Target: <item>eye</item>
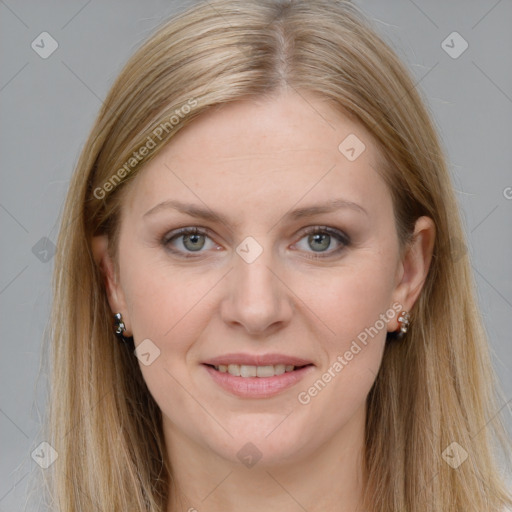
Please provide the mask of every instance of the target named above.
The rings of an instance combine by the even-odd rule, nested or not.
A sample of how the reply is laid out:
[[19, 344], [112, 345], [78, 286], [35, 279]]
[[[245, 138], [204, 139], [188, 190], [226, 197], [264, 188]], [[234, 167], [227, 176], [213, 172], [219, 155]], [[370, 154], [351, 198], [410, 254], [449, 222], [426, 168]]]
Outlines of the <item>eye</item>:
[[[320, 253], [326, 253], [327, 256], [317, 254], [307, 257], [320, 258], [330, 256], [337, 254], [343, 250], [346, 246], [350, 245], [350, 238], [344, 233], [338, 230], [324, 226], [316, 226], [318, 227], [309, 228], [304, 232], [306, 236], [302, 237], [301, 240], [306, 239], [308, 247], [313, 248], [313, 252]], [[333, 240], [339, 244], [339, 248], [329, 251], [328, 250], [331, 245], [332, 246]]]
[[[188, 252], [192, 252], [201, 253], [206, 244], [205, 238], [209, 238], [207, 231], [196, 227], [188, 227], [190, 228], [185, 228], [165, 236], [162, 242], [164, 246], [173, 252], [182, 254]], [[172, 247], [179, 239], [182, 239], [180, 245], [182, 246], [177, 249]], [[186, 255], [185, 257], [195, 257]]]
[[[208, 231], [197, 227], [188, 227], [166, 235], [162, 240], [162, 244], [173, 253], [181, 255], [187, 258], [192, 258], [202, 253], [202, 249], [217, 247], [208, 235]], [[324, 226], [318, 226], [306, 229], [300, 241], [307, 238], [307, 243], [309, 248], [313, 248], [313, 253], [321, 253], [308, 256], [310, 258], [321, 258], [331, 256], [340, 252], [347, 246], [350, 245], [350, 238], [344, 233], [338, 230]], [[333, 250], [327, 251], [333, 244], [333, 240], [338, 243], [338, 248]], [[207, 246], [207, 239], [210, 240], [210, 247]], [[320, 254], [326, 252], [326, 256]], [[305, 252], [309, 252], [306, 247]]]

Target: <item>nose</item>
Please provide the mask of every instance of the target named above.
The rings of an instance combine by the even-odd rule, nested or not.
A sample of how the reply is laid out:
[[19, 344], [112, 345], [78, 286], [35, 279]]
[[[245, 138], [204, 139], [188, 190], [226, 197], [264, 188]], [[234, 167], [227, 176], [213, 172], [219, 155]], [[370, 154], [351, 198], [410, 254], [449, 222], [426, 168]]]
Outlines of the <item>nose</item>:
[[270, 250], [265, 250], [253, 261], [249, 263], [237, 254], [234, 255], [233, 269], [226, 277], [227, 281], [221, 309], [221, 315], [224, 321], [232, 326], [238, 326], [250, 334], [265, 336], [287, 325], [290, 321], [294, 310], [292, 294], [286, 283], [284, 272], [284, 268]]

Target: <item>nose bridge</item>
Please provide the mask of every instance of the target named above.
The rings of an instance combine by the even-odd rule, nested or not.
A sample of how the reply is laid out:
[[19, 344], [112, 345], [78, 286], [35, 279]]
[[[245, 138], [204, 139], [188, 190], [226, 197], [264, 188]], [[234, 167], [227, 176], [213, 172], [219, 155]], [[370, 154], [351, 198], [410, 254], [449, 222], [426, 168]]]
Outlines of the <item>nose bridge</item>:
[[264, 241], [260, 236], [259, 241], [250, 236], [244, 239], [236, 249], [236, 255], [234, 263], [234, 276], [239, 302], [264, 301], [271, 301], [275, 299], [275, 295], [279, 292], [275, 276], [273, 272], [276, 272], [276, 262], [270, 242], [270, 237], [266, 237]]
[[229, 295], [226, 299], [224, 310], [225, 320], [242, 324], [249, 330], [254, 332], [263, 330], [274, 323], [286, 320], [291, 312], [286, 290], [278, 277], [280, 265], [270, 244], [271, 237], [267, 236], [264, 241], [262, 236], [258, 241], [252, 237], [248, 237], [242, 241], [236, 249], [233, 264], [233, 271], [229, 273]]

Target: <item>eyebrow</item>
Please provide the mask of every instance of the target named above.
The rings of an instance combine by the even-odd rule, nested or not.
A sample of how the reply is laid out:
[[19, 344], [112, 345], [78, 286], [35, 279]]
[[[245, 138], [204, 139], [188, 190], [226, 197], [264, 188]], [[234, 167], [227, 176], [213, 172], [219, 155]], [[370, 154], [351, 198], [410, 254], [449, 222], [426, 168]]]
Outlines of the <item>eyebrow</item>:
[[[176, 200], [166, 200], [156, 205], [146, 212], [143, 216], [145, 218], [163, 210], [172, 209], [176, 210], [187, 215], [209, 221], [222, 223], [226, 225], [230, 224], [229, 220], [222, 214], [194, 204], [186, 203]], [[341, 209], [349, 209], [363, 214], [368, 216], [368, 212], [359, 204], [339, 198], [337, 198], [318, 205], [314, 205], [300, 208], [288, 212], [281, 218], [295, 220], [306, 217], [332, 212]]]

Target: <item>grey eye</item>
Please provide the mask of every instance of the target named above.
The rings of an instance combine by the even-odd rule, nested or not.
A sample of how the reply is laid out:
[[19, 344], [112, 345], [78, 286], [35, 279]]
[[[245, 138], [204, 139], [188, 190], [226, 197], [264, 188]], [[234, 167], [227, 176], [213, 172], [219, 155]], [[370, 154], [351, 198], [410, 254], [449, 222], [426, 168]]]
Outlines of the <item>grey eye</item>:
[[329, 234], [321, 233], [317, 233], [308, 235], [308, 243], [312, 249], [318, 249], [321, 251], [328, 249], [331, 241], [331, 237]]
[[197, 233], [191, 234], [181, 235], [183, 238], [183, 244], [188, 250], [195, 251], [201, 250], [205, 244], [204, 235]]

